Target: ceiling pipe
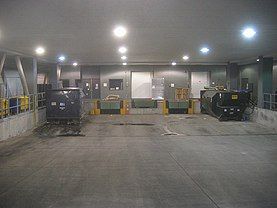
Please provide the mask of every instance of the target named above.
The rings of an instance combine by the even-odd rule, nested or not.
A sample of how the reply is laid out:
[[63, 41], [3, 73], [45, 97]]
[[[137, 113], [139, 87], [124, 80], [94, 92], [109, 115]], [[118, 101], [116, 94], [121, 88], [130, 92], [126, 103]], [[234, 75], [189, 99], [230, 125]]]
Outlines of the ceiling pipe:
[[21, 82], [23, 87], [24, 95], [29, 95], [28, 84], [27, 86], [26, 76], [25, 76], [21, 61], [19, 56], [15, 56], [15, 60], [18, 71], [20, 76]]

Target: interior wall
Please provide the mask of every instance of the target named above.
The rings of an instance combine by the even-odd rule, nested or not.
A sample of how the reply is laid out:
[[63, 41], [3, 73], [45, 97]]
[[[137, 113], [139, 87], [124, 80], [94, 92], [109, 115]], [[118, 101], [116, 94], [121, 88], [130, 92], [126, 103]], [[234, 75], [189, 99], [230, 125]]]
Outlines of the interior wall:
[[[131, 94], [131, 89], [130, 76], [131, 78], [130, 71], [127, 67], [123, 66], [101, 66], [100, 69], [100, 79], [101, 95], [101, 99], [103, 99], [109, 95], [112, 94], [119, 95], [119, 97], [125, 99], [130, 98]], [[123, 79], [123, 89], [114, 91], [109, 90], [109, 79]]]
[[253, 83], [253, 99], [256, 100], [257, 100], [258, 94], [258, 64], [250, 64], [248, 65], [244, 65], [239, 67], [240, 69], [240, 75], [241, 79], [244, 78], [248, 78], [248, 83]]
[[[111, 94], [119, 95], [120, 98], [127, 99], [131, 98], [131, 72], [141, 71], [142, 72], [150, 72], [153, 74], [153, 78], [165, 78], [165, 99], [174, 99], [175, 95], [175, 88], [190, 88], [190, 71], [205, 71], [209, 72], [210, 77], [209, 78], [210, 83], [214, 81], [214, 85], [226, 85], [226, 66], [200, 66], [81, 66], [81, 72], [75, 68], [68, 66], [67, 68], [63, 66], [62, 69], [61, 79], [69, 79], [72, 84], [75, 84], [75, 79], [79, 79], [81, 76], [83, 79], [97, 77], [98, 77], [100, 73], [100, 80], [101, 100]], [[123, 79], [123, 90], [109, 90], [109, 79]], [[171, 87], [171, 84], [174, 84], [174, 87]]]
[[[165, 78], [165, 91], [164, 98], [167, 99], [174, 99], [175, 97], [175, 89], [178, 88], [189, 88], [190, 86], [189, 81], [189, 77], [188, 70], [183, 67], [179, 67], [161, 66], [156, 66], [158, 67], [154, 67], [154, 77], [157, 78]], [[171, 87], [171, 84], [174, 84], [174, 87]]]
[[218, 69], [213, 69], [215, 70], [210, 70], [211, 74], [210, 72], [210, 84], [213, 86], [222, 86], [226, 87], [226, 70]]
[[69, 81], [69, 86], [72, 87], [76, 87], [75, 81], [79, 79], [81, 79], [80, 68], [79, 66], [73, 67], [75, 66], [63, 66], [61, 72], [61, 77], [59, 78], [64, 79], [68, 79]]

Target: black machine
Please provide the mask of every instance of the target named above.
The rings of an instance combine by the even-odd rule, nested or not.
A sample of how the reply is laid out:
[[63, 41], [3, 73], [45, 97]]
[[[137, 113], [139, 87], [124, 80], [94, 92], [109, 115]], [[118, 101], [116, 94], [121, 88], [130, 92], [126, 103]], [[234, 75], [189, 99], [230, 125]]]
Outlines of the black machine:
[[209, 89], [207, 90], [203, 90], [200, 92], [201, 98], [201, 112], [209, 114], [217, 118], [221, 121], [234, 120], [238, 120], [238, 121], [242, 120], [243, 116], [244, 113], [247, 107], [249, 107], [251, 102], [250, 97], [250, 93], [245, 91], [224, 91], [213, 89]]
[[79, 88], [65, 88], [61, 89], [57, 89], [47, 90], [46, 93], [46, 113], [47, 121], [58, 121], [60, 122], [65, 121], [69, 122], [67, 121], [79, 122], [81, 119], [83, 115], [83, 99], [82, 101], [83, 94], [82, 90]]

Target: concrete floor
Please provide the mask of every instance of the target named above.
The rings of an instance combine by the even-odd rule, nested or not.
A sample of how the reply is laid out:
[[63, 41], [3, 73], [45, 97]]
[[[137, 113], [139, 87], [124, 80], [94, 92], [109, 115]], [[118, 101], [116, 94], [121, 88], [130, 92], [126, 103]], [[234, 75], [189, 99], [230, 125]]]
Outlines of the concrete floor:
[[[160, 208], [169, 207], [178, 207], [209, 208], [213, 207], [230, 208], [270, 208], [277, 207], [277, 134], [272, 130], [260, 125], [249, 122], [219, 122], [214, 118], [204, 115], [195, 116], [179, 115], [162, 116], [158, 115], [132, 116], [107, 116], [95, 116], [82, 128], [83, 137], [53, 137], [41, 136], [35, 133], [6, 141], [0, 143], [0, 207], [41, 208], [39, 207], [64, 208], [103, 208], [113, 207], [117, 208], [154, 207]], [[146, 125], [131, 125], [144, 123]]]

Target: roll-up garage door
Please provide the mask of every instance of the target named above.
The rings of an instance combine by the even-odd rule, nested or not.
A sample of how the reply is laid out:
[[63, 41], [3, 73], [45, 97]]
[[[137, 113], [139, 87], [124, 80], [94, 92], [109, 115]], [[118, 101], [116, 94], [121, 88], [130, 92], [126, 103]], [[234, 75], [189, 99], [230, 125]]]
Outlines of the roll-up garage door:
[[152, 81], [151, 72], [132, 72], [132, 98], [152, 98]]

